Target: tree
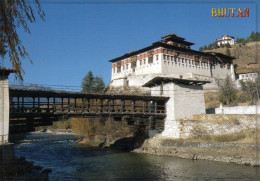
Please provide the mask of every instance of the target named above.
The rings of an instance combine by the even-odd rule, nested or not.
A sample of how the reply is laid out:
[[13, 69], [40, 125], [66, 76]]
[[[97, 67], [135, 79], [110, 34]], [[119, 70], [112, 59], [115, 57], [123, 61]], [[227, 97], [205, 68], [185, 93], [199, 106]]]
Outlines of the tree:
[[199, 49], [200, 52], [203, 52], [204, 50], [203, 46], [202, 48], [201, 46]]
[[92, 71], [89, 71], [85, 77], [83, 79], [81, 85], [83, 94], [84, 93], [98, 93], [103, 92], [103, 91], [105, 87], [105, 85], [102, 78], [97, 76], [95, 78], [93, 75]]
[[231, 48], [231, 45], [228, 43], [226, 43], [225, 46], [227, 48]]
[[[18, 34], [17, 33], [17, 27], [23, 27], [24, 31], [30, 34], [30, 30], [28, 26], [28, 22], [31, 23], [36, 23], [35, 13], [31, 5], [31, 1], [21, 0], [1, 0], [0, 3], [0, 52], [1, 56], [5, 56], [5, 54], [9, 54], [8, 55], [13, 67], [16, 71], [16, 76], [22, 81], [23, 79], [22, 74], [24, 74], [21, 64], [22, 64], [21, 59], [28, 59], [32, 64], [32, 61], [29, 56], [25, 48], [22, 44]], [[33, 1], [37, 8], [37, 12], [43, 21], [45, 15], [41, 8], [40, 4], [38, 0]]]
[[213, 48], [216, 49], [218, 48], [218, 46], [217, 42], [214, 42], [213, 44]]
[[250, 101], [251, 105], [252, 104], [256, 103], [257, 99], [257, 95], [258, 81], [242, 81], [241, 79], [240, 83], [242, 91], [246, 94], [245, 95], [249, 97]]
[[222, 79], [220, 79], [216, 80], [217, 84], [220, 89], [220, 95], [219, 99], [221, 103], [223, 103], [227, 105], [229, 105], [235, 101], [237, 93], [236, 87], [234, 83], [230, 77], [231, 76], [227, 76], [224, 80]]
[[229, 48], [226, 48], [226, 54], [227, 56], [231, 56], [231, 53]]

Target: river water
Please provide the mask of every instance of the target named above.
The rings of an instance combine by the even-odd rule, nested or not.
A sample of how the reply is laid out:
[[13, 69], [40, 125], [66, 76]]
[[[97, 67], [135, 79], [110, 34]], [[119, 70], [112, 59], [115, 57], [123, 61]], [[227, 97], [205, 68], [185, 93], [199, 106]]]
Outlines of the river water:
[[260, 168], [233, 164], [199, 160], [194, 161], [190, 160], [171, 157], [162, 157], [151, 155], [147, 155], [107, 150], [91, 149], [73, 142], [79, 138], [76, 135], [69, 134], [35, 133], [29, 135], [22, 141], [15, 144], [15, 152], [16, 156], [24, 156], [29, 161], [33, 161], [35, 164], [43, 167], [53, 169], [49, 176], [50, 180], [124, 180], [236, 180], [260, 180]]

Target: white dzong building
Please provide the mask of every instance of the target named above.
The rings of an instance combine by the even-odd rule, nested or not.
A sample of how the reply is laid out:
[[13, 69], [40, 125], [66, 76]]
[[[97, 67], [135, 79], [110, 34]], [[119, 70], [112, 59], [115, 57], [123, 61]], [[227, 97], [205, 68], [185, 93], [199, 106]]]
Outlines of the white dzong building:
[[156, 42], [149, 46], [136, 51], [131, 52], [110, 60], [112, 63], [112, 74], [111, 81], [109, 85], [110, 88], [127, 87], [140, 87], [153, 78], [157, 76], [177, 77], [178, 78], [189, 79], [212, 80], [212, 78], [224, 78], [228, 75], [234, 79], [235, 77], [233, 66], [233, 58], [219, 53], [208, 52], [206, 53], [193, 50], [190, 47], [193, 43], [187, 41], [183, 38], [179, 37], [174, 34], [172, 34], [162, 37], [162, 40]]
[[219, 47], [221, 44], [225, 45], [223, 44], [228, 44], [229, 42], [230, 45], [234, 45], [235, 41], [234, 42], [234, 37], [232, 36], [227, 35], [223, 35], [222, 37], [216, 40]]

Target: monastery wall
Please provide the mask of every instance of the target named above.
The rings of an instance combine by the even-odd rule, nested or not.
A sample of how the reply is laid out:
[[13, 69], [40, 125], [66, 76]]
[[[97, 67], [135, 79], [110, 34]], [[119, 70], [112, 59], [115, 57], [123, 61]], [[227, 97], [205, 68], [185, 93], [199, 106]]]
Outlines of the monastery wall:
[[[215, 65], [211, 66], [207, 58], [197, 57], [188, 53], [183, 53], [173, 50], [160, 47], [154, 49], [117, 61], [112, 64], [112, 74], [110, 86], [113, 87], [125, 87], [129, 86], [134, 87], [140, 87], [147, 82], [151, 78], [161, 75], [165, 75], [180, 78], [194, 78], [200, 80], [208, 80], [214, 82], [210, 84], [207, 84], [205, 88], [210, 89], [216, 89], [217, 87], [213, 79], [215, 78], [222, 79], [226, 78], [227, 75], [232, 77], [233, 80], [235, 80], [235, 76], [234, 72], [233, 65], [223, 64], [223, 65], [217, 62]], [[187, 77], [188, 73], [191, 75]]]

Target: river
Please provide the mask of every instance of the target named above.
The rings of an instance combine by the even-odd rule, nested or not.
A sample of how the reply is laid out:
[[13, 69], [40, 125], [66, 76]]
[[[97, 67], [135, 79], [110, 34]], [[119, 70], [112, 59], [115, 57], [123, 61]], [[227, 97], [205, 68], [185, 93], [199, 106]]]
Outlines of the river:
[[15, 144], [15, 156], [24, 156], [29, 161], [33, 161], [35, 164], [43, 167], [53, 169], [49, 176], [50, 180], [237, 180], [260, 180], [260, 168], [233, 164], [199, 160], [194, 161], [190, 160], [171, 157], [162, 157], [151, 155], [145, 155], [141, 154], [89, 148], [74, 142], [79, 138], [72, 134], [35, 133], [26, 136], [24, 140]]

